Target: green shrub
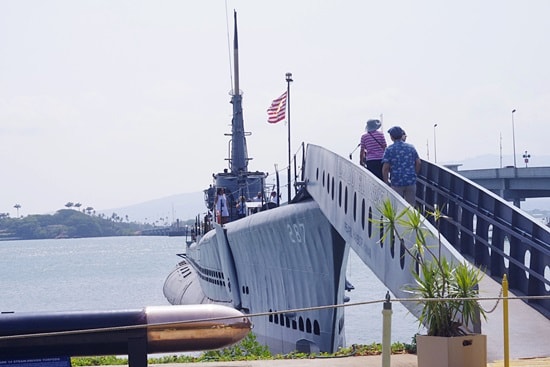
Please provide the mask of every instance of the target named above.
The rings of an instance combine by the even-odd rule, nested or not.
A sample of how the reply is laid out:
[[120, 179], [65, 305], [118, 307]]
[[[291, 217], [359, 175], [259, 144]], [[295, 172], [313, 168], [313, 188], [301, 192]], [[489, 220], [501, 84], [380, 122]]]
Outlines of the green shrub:
[[267, 346], [260, 344], [256, 339], [256, 337], [251, 331], [245, 338], [238, 343], [232, 346], [218, 350], [210, 351], [205, 352], [202, 358], [205, 361], [221, 361], [244, 360], [271, 359], [272, 355]]

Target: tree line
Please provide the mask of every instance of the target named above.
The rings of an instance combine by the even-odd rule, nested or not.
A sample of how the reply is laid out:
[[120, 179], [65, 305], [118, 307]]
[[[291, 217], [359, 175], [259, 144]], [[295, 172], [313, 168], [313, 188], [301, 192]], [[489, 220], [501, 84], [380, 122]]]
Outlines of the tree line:
[[[84, 210], [64, 209], [58, 210], [55, 214], [37, 215], [29, 215], [24, 217], [12, 218], [6, 213], [0, 213], [0, 239], [41, 239], [64, 238], [93, 237], [120, 236], [137, 235], [141, 234], [141, 231], [153, 228], [153, 225], [131, 222], [123, 222], [118, 216], [114, 215], [110, 218], [86, 214], [86, 212], [92, 213], [94, 208], [85, 208]], [[75, 206], [73, 205], [67, 207], [69, 208]]]

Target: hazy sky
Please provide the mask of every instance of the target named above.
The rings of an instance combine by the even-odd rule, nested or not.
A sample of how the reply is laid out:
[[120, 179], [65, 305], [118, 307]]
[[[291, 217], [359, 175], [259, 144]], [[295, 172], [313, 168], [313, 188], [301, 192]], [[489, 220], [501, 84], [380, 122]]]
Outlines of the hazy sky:
[[225, 169], [232, 109], [229, 103], [231, 84], [228, 38], [232, 38], [232, 10], [238, 10], [240, 78], [246, 130], [253, 134], [247, 139], [251, 170], [273, 171], [276, 163], [281, 170], [287, 163], [287, 124], [269, 125], [265, 109], [286, 89], [285, 72], [293, 72], [291, 108], [292, 151], [297, 150], [300, 142], [315, 143], [347, 157], [357, 145], [367, 119], [383, 115], [384, 131], [397, 124], [403, 127], [423, 158], [434, 159], [433, 144], [435, 130], [438, 162], [457, 162], [481, 155], [494, 154], [497, 168], [501, 145], [505, 165], [512, 164], [512, 109], [517, 109], [514, 119], [517, 160], [528, 149], [534, 166], [538, 157], [550, 154], [548, 139], [550, 116], [550, 1], [517, 0], [449, 1], [285, 0], [274, 2], [250, 0], [204, 1], [0, 0], [0, 211], [15, 215], [14, 204], [21, 204], [20, 215], [54, 212], [70, 200], [100, 210], [130, 205], [175, 194], [200, 191], [211, 183], [212, 173]]

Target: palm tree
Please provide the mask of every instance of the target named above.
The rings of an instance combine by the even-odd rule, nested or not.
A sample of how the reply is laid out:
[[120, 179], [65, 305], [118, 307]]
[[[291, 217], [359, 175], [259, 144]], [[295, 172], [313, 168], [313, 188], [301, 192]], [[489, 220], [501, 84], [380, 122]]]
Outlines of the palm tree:
[[21, 205], [20, 204], [16, 204], [15, 203], [14, 208], [16, 208], [17, 212], [17, 218], [19, 218], [19, 210], [21, 207]]

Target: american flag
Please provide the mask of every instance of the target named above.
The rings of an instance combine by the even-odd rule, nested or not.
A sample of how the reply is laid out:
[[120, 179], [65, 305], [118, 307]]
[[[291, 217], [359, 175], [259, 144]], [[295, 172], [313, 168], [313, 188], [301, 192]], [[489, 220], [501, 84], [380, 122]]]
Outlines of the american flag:
[[286, 115], [285, 113], [286, 109], [287, 96], [287, 92], [284, 92], [281, 96], [275, 99], [267, 110], [268, 118], [268, 123], [276, 123], [285, 119]]

